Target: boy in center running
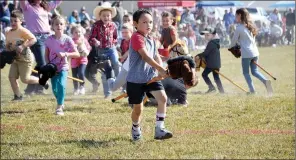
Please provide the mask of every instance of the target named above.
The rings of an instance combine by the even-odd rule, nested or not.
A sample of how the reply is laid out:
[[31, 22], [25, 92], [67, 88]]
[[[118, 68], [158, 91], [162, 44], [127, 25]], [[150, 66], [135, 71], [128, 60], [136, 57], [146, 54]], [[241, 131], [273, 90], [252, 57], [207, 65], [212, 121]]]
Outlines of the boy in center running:
[[171, 132], [165, 129], [164, 121], [166, 114], [166, 105], [167, 97], [162, 84], [160, 81], [155, 82], [148, 85], [146, 84], [154, 77], [156, 77], [156, 69], [159, 75], [166, 76], [166, 72], [162, 65], [162, 61], [160, 57], [156, 52], [155, 43], [152, 38], [148, 36], [151, 31], [153, 26], [153, 22], [152, 15], [148, 10], [144, 9], [138, 9], [133, 15], [133, 23], [137, 31], [132, 34], [129, 52], [129, 71], [127, 77], [127, 91], [129, 104], [133, 104], [132, 119], [132, 137], [134, 141], [141, 139], [140, 118], [142, 114], [143, 106], [143, 100], [146, 92], [150, 92], [154, 96], [158, 103], [158, 106], [156, 116], [155, 139], [167, 139], [173, 136]]

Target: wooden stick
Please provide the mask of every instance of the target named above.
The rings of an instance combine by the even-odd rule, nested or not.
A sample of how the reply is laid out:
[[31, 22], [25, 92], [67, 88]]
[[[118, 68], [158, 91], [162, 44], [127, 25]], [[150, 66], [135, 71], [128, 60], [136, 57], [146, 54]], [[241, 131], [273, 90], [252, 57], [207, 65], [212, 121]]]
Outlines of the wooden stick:
[[143, 105], [145, 105], [145, 104], [148, 100], [149, 99], [148, 96], [145, 96], [145, 99], [143, 101]]
[[112, 100], [113, 103], [116, 102], [116, 101], [121, 99], [124, 98], [128, 97], [127, 93], [124, 93], [122, 94], [117, 97], [113, 99]]
[[277, 79], [273, 76], [263, 68], [258, 64], [254, 61], [251, 61], [261, 69], [275, 80]]
[[[79, 82], [83, 83], [84, 81], [70, 76], [67, 76], [67, 78], [74, 80], [78, 82]], [[38, 73], [38, 71], [34, 70], [33, 68], [32, 71], [34, 73]]]
[[246, 92], [249, 92], [243, 88], [228, 78], [216, 70], [213, 70], [224, 78], [226, 79], [236, 86], [242, 90]]

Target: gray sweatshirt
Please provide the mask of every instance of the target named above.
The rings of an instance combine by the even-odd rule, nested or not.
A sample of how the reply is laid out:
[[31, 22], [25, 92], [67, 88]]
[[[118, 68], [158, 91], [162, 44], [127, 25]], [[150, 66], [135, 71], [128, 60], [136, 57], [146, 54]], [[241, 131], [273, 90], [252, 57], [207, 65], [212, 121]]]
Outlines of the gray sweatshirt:
[[255, 36], [253, 36], [251, 32], [242, 24], [238, 24], [235, 31], [231, 41], [231, 44], [229, 48], [230, 48], [236, 45], [237, 42], [241, 47], [241, 50], [242, 58], [251, 58], [259, 56], [259, 52], [255, 42]]

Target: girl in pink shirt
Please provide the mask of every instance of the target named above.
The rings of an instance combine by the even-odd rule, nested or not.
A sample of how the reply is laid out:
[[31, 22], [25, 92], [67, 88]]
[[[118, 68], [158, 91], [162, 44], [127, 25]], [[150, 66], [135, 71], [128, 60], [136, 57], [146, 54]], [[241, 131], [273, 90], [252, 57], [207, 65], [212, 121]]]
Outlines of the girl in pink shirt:
[[[50, 34], [50, 30], [49, 17], [48, 15], [50, 11], [54, 9], [61, 4], [61, 0], [56, 0], [49, 2], [44, 1], [46, 0], [20, 0], [20, 6], [23, 12], [25, 21], [26, 23], [26, 28], [35, 35], [37, 41], [32, 47], [31, 45], [31, 49], [35, 57], [36, 63], [37, 63], [35, 69], [37, 70], [42, 66], [46, 64], [44, 54], [45, 56], [45, 45], [44, 43], [47, 38]], [[34, 92], [37, 94], [42, 94], [43, 92], [43, 87], [39, 85], [35, 85], [29, 84], [25, 91], [25, 94], [31, 94]], [[38, 75], [36, 74], [32, 74], [36, 76]]]
[[56, 115], [64, 115], [63, 109], [64, 107], [64, 101], [66, 93], [66, 90], [65, 92], [67, 77], [69, 68], [68, 57], [71, 58], [78, 58], [79, 54], [73, 41], [71, 37], [70, 37], [65, 34], [63, 34], [65, 29], [65, 21], [62, 17], [58, 16], [53, 19], [52, 23], [52, 27], [55, 33], [54, 35], [49, 36], [45, 42], [46, 50], [45, 58], [47, 63], [52, 63], [56, 65], [57, 67], [57, 74], [53, 77], [51, 79], [52, 89], [57, 101]]
[[[76, 78], [80, 79], [84, 81], [85, 73], [86, 66], [88, 62], [87, 57], [91, 49], [91, 47], [87, 40], [83, 35], [81, 26], [77, 25], [78, 26], [73, 26], [71, 29], [72, 38], [74, 42], [76, 45], [77, 49], [80, 54], [80, 57], [71, 59], [72, 75], [75, 79]], [[78, 83], [77, 81], [73, 81], [74, 89], [74, 95], [82, 94], [83, 96], [85, 93], [84, 82], [80, 82], [78, 88]]]

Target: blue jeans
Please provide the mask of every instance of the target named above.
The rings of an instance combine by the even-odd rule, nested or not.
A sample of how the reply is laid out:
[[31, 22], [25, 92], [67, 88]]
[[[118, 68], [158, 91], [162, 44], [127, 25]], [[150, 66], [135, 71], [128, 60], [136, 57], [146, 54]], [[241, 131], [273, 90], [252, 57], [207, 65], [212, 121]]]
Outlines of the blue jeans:
[[251, 61], [256, 61], [254, 62], [258, 63], [258, 57], [254, 57], [252, 58], [242, 58], [242, 64], [243, 74], [247, 82], [250, 92], [255, 92], [255, 90], [251, 77], [249, 73], [249, 68], [251, 68], [251, 71], [252, 75], [259, 79], [262, 83], [265, 83], [266, 79], [267, 80], [258, 70], [257, 65], [256, 65]]
[[[115, 47], [111, 47], [113, 48], [109, 48], [99, 49], [99, 53], [101, 54], [105, 54], [110, 59], [113, 70], [114, 70], [115, 76], [117, 76], [120, 71], [120, 62], [118, 61], [119, 57], [117, 51]], [[110, 96], [112, 93], [111, 89], [109, 88], [108, 83], [106, 77], [106, 76], [103, 72], [101, 78], [102, 79], [104, 94], [106, 96]]]
[[219, 74], [214, 71], [215, 70], [219, 71], [219, 69], [214, 69], [208, 68], [206, 67], [203, 72], [202, 75], [203, 78], [205, 82], [208, 86], [209, 89], [213, 89], [215, 88], [208, 76], [211, 72], [212, 72], [214, 79], [214, 80], [217, 85], [218, 89], [220, 93], [224, 93], [224, 89], [222, 85], [221, 81], [219, 77]]
[[10, 26], [10, 17], [6, 16], [4, 16], [0, 18], [0, 21], [5, 23], [5, 26], [3, 27], [7, 27]]
[[[46, 64], [45, 59], [45, 42], [49, 35], [50, 34], [35, 34], [35, 36], [37, 40], [37, 42], [32, 46], [30, 48], [34, 55], [36, 62], [36, 64], [35, 69], [38, 70], [38, 68]], [[43, 87], [40, 85], [29, 84], [26, 89], [25, 92], [27, 93], [38, 92], [36, 93], [44, 91], [43, 90]], [[38, 76], [35, 72], [35, 75], [34, 73], [31, 75]]]
[[60, 73], [51, 78], [52, 90], [57, 101], [58, 106], [59, 105], [63, 105], [64, 103], [66, 92], [66, 85], [68, 72], [66, 71], [60, 71], [62, 72], [58, 72]]
[[[86, 66], [86, 64], [82, 64], [80, 65], [76, 68], [72, 68], [72, 76], [75, 78], [77, 78], [84, 81]], [[78, 88], [78, 82], [73, 80], [74, 90], [77, 90]], [[84, 82], [80, 82], [79, 85], [83, 87], [84, 86]]]

